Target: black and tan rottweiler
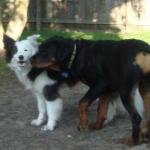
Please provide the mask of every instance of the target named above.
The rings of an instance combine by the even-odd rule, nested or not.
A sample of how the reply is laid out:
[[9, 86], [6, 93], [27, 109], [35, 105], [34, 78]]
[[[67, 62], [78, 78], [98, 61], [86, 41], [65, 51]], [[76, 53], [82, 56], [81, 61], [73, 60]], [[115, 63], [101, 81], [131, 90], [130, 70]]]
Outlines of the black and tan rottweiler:
[[[123, 104], [126, 109], [130, 115], [132, 123], [132, 136], [125, 141], [125, 143], [130, 144], [138, 144], [140, 137], [146, 137], [149, 130], [150, 107], [149, 100], [150, 94], [149, 90], [150, 84], [149, 80], [150, 76], [150, 45], [140, 40], [130, 39], [117, 41], [109, 40], [89, 41], [91, 40], [76, 40], [66, 39], [59, 37], [53, 37], [43, 42], [39, 47], [39, 51], [36, 55], [32, 57], [31, 61], [33, 66], [41, 68], [46, 67], [50, 69], [55, 71], [60, 74], [64, 80], [64, 82], [81, 80], [81, 81], [89, 86], [89, 90], [87, 92], [79, 102], [80, 122], [80, 130], [86, 129], [88, 125], [88, 109], [91, 103], [98, 97], [102, 97], [102, 103], [105, 109], [99, 111], [99, 114], [105, 114], [107, 109], [107, 102], [111, 93], [117, 92], [120, 96]], [[142, 123], [142, 128], [140, 130], [141, 118], [134, 106], [133, 101], [132, 92], [137, 85], [140, 89], [141, 95], [142, 95], [146, 112], [145, 118]], [[98, 126], [103, 123], [103, 121], [98, 122]], [[56, 79], [61, 81], [61, 76]]]

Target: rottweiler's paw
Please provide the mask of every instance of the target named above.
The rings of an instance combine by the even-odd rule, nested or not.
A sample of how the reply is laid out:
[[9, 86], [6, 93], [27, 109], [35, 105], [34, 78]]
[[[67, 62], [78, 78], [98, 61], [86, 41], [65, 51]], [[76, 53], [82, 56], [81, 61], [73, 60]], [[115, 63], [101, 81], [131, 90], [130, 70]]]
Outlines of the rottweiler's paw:
[[133, 146], [139, 144], [135, 142], [132, 137], [128, 137], [130, 138], [126, 138], [121, 141], [121, 143], [129, 146]]
[[93, 130], [99, 130], [103, 127], [102, 126], [100, 123], [94, 122], [95, 123], [91, 123], [89, 126], [90, 129]]
[[149, 140], [150, 136], [150, 134], [148, 130], [144, 129], [142, 129], [140, 133], [140, 142], [147, 142]]
[[83, 127], [83, 125], [79, 125], [78, 128], [78, 130], [81, 132], [89, 130], [88, 129], [88, 125], [84, 125]]

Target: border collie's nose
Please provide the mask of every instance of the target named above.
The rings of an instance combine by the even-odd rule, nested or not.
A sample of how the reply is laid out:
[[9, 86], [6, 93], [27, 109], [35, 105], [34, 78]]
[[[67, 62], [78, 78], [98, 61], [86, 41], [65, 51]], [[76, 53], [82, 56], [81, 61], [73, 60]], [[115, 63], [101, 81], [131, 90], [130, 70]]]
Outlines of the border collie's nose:
[[23, 60], [24, 58], [24, 56], [23, 55], [19, 55], [19, 60]]

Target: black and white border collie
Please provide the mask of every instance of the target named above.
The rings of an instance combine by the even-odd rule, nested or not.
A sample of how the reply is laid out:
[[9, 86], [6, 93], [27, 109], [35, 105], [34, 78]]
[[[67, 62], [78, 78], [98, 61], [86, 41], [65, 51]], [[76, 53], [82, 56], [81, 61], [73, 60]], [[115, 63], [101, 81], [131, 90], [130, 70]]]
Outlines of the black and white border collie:
[[[55, 128], [57, 120], [60, 118], [63, 106], [63, 104], [62, 100], [57, 93], [54, 94], [52, 93], [53, 85], [57, 85], [55, 80], [52, 79], [49, 75], [48, 71], [45, 69], [37, 69], [32, 67], [30, 63], [30, 59], [38, 50], [38, 45], [37, 38], [40, 36], [38, 35], [29, 36], [27, 39], [19, 41], [15, 41], [11, 38], [5, 35], [4, 36], [4, 43], [6, 51], [6, 61], [8, 65], [16, 74], [16, 75], [20, 81], [26, 88], [27, 89], [31, 90], [34, 95], [36, 96], [38, 108], [39, 113], [37, 118], [31, 121], [31, 125], [39, 126], [46, 122], [46, 118], [48, 123], [41, 128], [43, 130], [48, 130], [52, 131]], [[57, 86], [54, 87], [57, 88]]]

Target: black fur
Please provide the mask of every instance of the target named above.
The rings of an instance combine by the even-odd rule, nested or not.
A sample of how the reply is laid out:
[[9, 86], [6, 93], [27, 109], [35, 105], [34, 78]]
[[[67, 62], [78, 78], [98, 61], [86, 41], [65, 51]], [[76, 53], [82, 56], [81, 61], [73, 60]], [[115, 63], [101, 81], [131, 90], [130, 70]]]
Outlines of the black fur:
[[30, 71], [27, 76], [28, 76], [28, 78], [32, 81], [34, 81], [38, 75], [40, 75], [44, 70], [45, 69], [41, 69], [32, 67]]
[[52, 101], [56, 99], [58, 96], [59, 98], [58, 89], [58, 84], [53, 84], [55, 85], [49, 86], [50, 85], [45, 86], [43, 90], [43, 94], [48, 101]]
[[15, 45], [14, 46], [15, 41], [16, 40], [14, 40], [8, 36], [6, 35], [3, 36], [4, 46], [6, 50], [6, 62], [9, 63], [10, 63], [11, 59], [13, 56], [17, 51], [17, 49]]
[[[117, 41], [113, 41], [109, 40], [105, 41], [99, 41], [77, 40], [66, 39], [55, 37], [47, 40], [42, 43], [39, 47], [39, 51], [32, 59], [33, 65], [39, 64], [51, 60], [48, 58], [54, 58], [59, 66], [60, 70], [60, 74], [64, 71], [68, 71], [70, 75], [66, 82], [70, 78], [75, 78], [85, 83], [89, 86], [89, 90], [85, 95], [80, 101], [80, 104], [84, 102], [91, 103], [98, 97], [106, 93], [113, 92], [119, 92], [123, 103], [125, 107], [129, 113], [131, 117], [132, 125], [133, 129], [132, 134], [135, 144], [138, 142], [140, 127], [141, 118], [135, 109], [133, 108], [131, 99], [130, 98], [131, 92], [135, 84], [141, 81], [146, 76], [143, 71], [139, 66], [134, 64], [135, 58], [136, 55], [141, 52], [144, 53], [150, 53], [150, 46], [142, 41], [133, 39]], [[77, 53], [74, 61], [70, 70], [67, 69], [74, 47], [75, 43], [77, 48]]]

